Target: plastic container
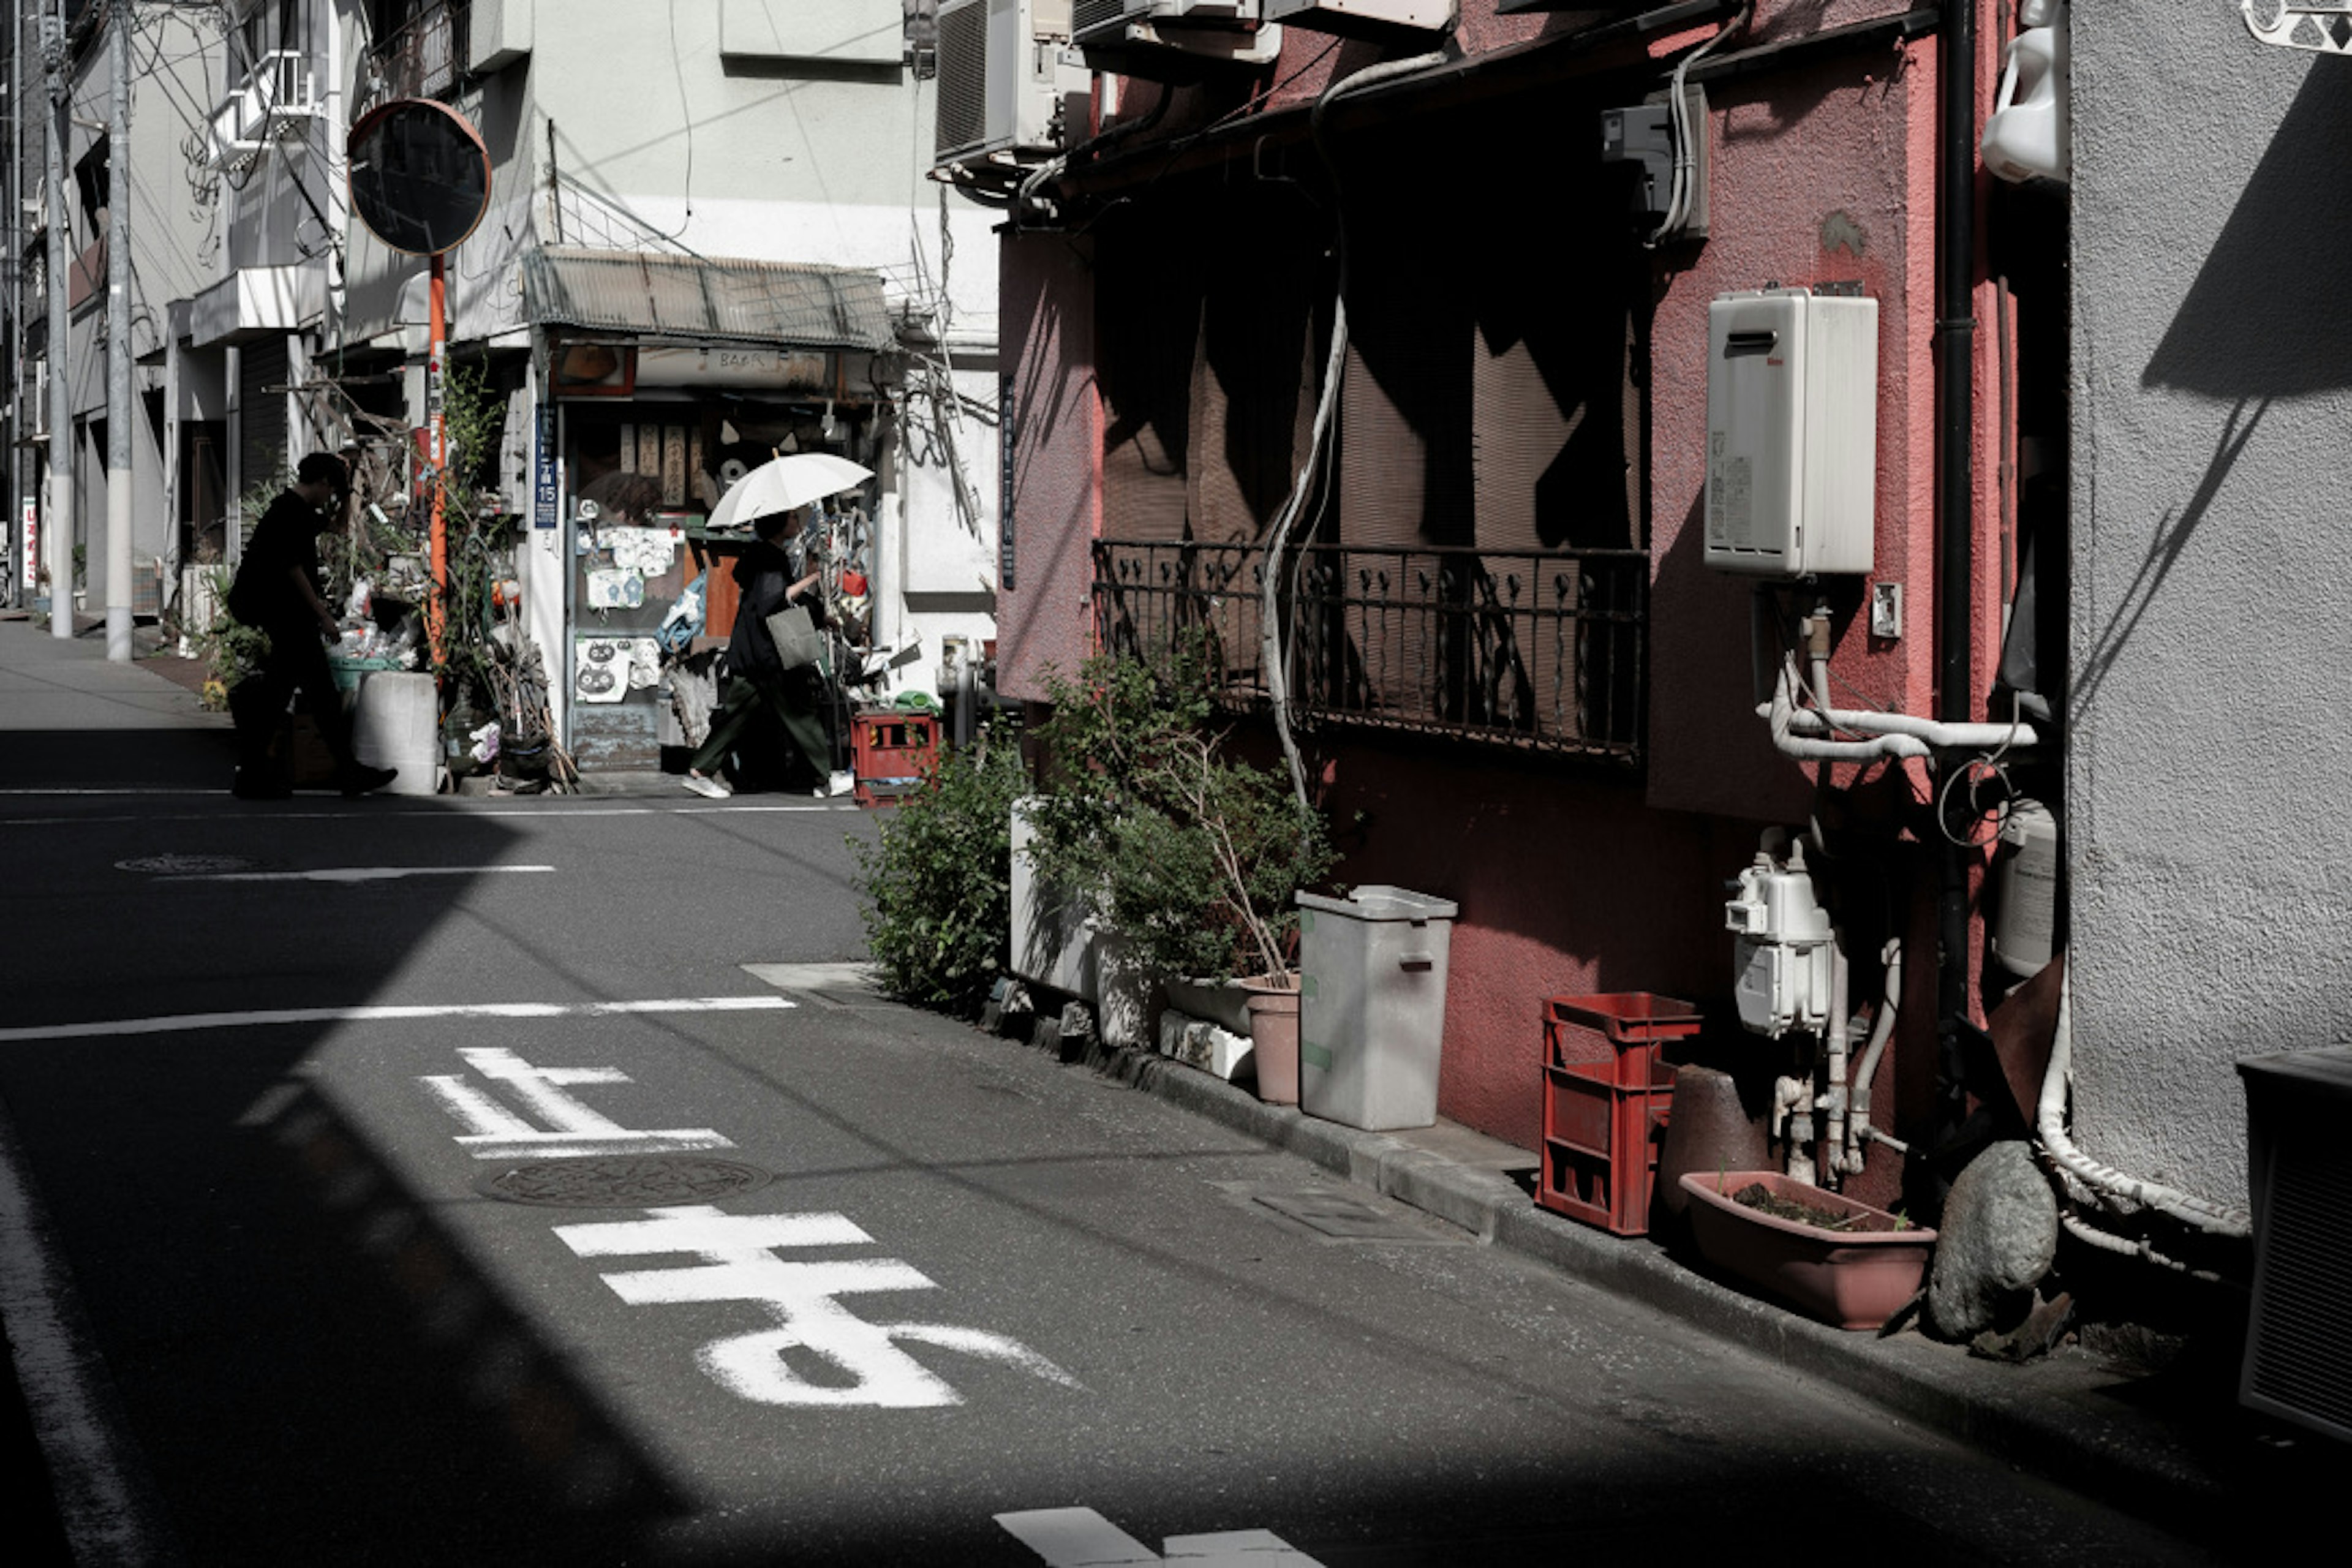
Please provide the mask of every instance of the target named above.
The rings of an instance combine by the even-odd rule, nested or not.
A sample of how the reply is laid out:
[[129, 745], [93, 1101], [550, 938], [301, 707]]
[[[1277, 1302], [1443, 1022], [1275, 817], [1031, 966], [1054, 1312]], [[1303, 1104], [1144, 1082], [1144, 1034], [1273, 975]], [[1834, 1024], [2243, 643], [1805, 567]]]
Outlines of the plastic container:
[[868, 808], [912, 791], [936, 762], [940, 723], [936, 715], [896, 709], [859, 712], [852, 720], [853, 755], [856, 802]]
[[[1647, 1234], [1660, 1148], [1670, 1116], [1676, 1068], [1658, 1060], [1653, 1051], [1636, 1049], [1625, 1053], [1617, 1063], [1547, 1063], [1544, 1070], [1543, 1146], [1536, 1197], [1539, 1206], [1622, 1237]], [[1620, 1081], [1622, 1067], [1629, 1062], [1642, 1068], [1646, 1076], [1633, 1085]]]
[[405, 795], [434, 795], [443, 756], [435, 678], [422, 673], [381, 671], [369, 674], [359, 689], [352, 717], [352, 749], [362, 763], [399, 770], [385, 793]]
[[398, 660], [392, 658], [362, 658], [329, 653], [328, 661], [331, 673], [339, 690], [348, 694], [357, 692], [365, 678], [373, 674], [399, 671]]
[[1364, 886], [1341, 900], [1301, 892], [1301, 984], [1299, 1103], [1308, 1114], [1369, 1131], [1424, 1127], [1435, 1121], [1451, 930], [1458, 908], [1454, 902], [1389, 886]]
[[1617, 1081], [1626, 1087], [1643, 1087], [1651, 1080], [1648, 1069], [1636, 1057], [1644, 1054], [1654, 1064], [1664, 1043], [1697, 1035], [1703, 1025], [1703, 1016], [1692, 1004], [1645, 991], [1549, 997], [1544, 1003], [1545, 1060], [1549, 1066], [1574, 1062], [1614, 1063]]
[[1540, 1206], [1622, 1236], [1646, 1235], [1663, 1134], [1669, 1121], [1675, 1068], [1660, 1058], [1664, 1043], [1697, 1034], [1704, 1019], [1690, 1003], [1644, 991], [1550, 997], [1544, 1002], [1543, 1147], [1536, 1199]]

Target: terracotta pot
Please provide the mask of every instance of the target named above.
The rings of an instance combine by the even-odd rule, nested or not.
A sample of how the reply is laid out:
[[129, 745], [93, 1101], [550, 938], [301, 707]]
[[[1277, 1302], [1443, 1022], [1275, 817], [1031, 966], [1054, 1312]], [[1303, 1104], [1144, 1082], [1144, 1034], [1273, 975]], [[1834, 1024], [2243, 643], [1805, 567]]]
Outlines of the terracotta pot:
[[1266, 1103], [1297, 1104], [1299, 1097], [1299, 995], [1294, 976], [1290, 989], [1254, 986], [1246, 1003], [1258, 1097]]
[[[1848, 1330], [1875, 1330], [1918, 1292], [1937, 1235], [1933, 1229], [1899, 1229], [1894, 1215], [1772, 1171], [1685, 1173], [1679, 1184], [1689, 1203], [1686, 1217], [1698, 1249], [1710, 1262], [1809, 1316]], [[1767, 1214], [1738, 1204], [1729, 1195], [1759, 1183], [1775, 1196], [1853, 1217], [1853, 1228], [1834, 1231]]]

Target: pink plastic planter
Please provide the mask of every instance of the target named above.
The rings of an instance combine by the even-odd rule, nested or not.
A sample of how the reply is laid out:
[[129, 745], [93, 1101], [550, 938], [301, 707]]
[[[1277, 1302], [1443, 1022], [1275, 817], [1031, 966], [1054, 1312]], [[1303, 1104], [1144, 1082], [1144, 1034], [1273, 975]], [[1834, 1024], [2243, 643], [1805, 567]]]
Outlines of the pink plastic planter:
[[[1918, 1292], [1937, 1233], [1926, 1228], [1897, 1229], [1895, 1215], [1843, 1195], [1794, 1180], [1779, 1172], [1749, 1172], [1685, 1173], [1680, 1184], [1689, 1198], [1688, 1219], [1699, 1251], [1711, 1262], [1807, 1315], [1847, 1330], [1874, 1330]], [[1853, 1229], [1831, 1231], [1761, 1213], [1733, 1202], [1730, 1194], [1759, 1183], [1778, 1197], [1857, 1217]]]

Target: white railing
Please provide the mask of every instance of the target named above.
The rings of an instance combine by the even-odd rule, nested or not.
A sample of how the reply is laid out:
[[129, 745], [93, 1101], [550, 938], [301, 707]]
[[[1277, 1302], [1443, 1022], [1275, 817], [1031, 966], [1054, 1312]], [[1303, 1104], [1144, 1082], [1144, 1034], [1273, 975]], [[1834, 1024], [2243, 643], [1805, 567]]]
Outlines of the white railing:
[[305, 131], [320, 110], [317, 79], [310, 58], [299, 51], [283, 50], [265, 54], [215, 110], [211, 123], [215, 158], [217, 163], [258, 152], [267, 143]]

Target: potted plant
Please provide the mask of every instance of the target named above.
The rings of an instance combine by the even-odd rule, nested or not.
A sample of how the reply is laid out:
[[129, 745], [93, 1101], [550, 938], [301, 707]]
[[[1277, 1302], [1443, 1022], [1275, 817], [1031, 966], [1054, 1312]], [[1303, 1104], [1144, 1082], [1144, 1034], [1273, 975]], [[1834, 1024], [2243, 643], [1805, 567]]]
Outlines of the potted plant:
[[1898, 1215], [1773, 1171], [1686, 1173], [1679, 1182], [1689, 1201], [1687, 1216], [1695, 1243], [1706, 1260], [1810, 1316], [1844, 1329], [1876, 1329], [1918, 1293], [1937, 1237], [1936, 1231], [1914, 1226]]
[[1181, 650], [1162, 668], [1106, 655], [1088, 660], [1076, 684], [1055, 682], [1055, 714], [1043, 733], [1062, 766], [1036, 816], [1037, 837], [1032, 847], [1041, 878], [1066, 886], [1091, 885], [1097, 913], [1139, 967], [1166, 979], [1186, 1001], [1209, 992], [1238, 993], [1245, 1016], [1221, 1011], [1252, 1036], [1261, 1096], [1285, 1101], [1297, 1099], [1296, 892], [1321, 881], [1337, 858], [1322, 817], [1300, 807], [1280, 774], [1228, 754], [1225, 733], [1210, 727], [1206, 681], [1197, 660]]

